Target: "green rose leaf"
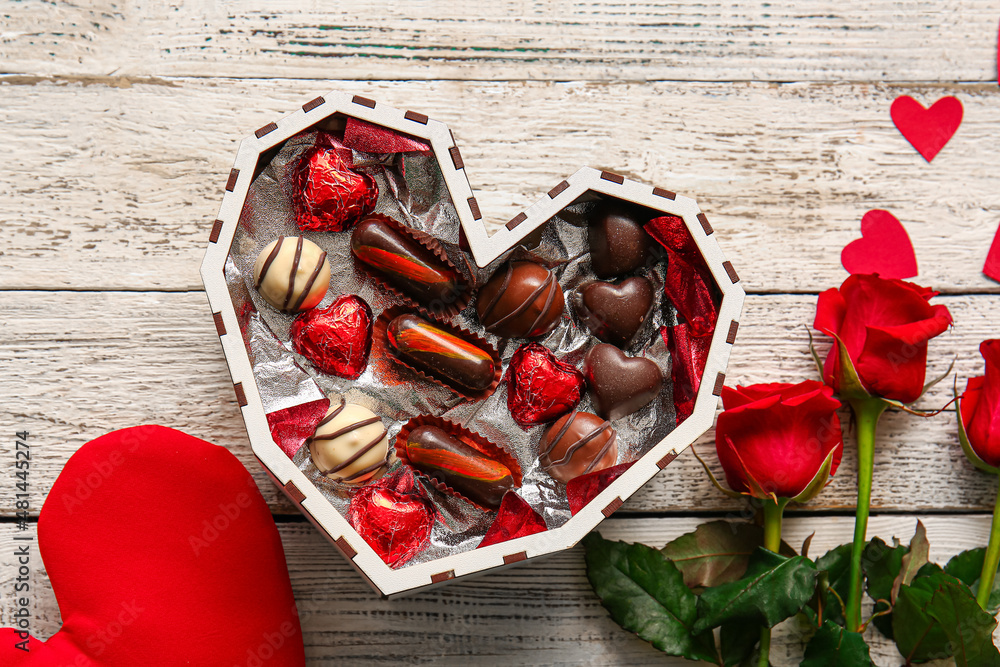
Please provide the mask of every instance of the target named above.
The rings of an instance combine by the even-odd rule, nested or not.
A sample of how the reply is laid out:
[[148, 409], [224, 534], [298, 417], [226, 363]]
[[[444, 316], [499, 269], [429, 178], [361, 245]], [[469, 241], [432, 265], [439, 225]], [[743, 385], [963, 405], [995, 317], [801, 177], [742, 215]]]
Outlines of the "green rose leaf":
[[869, 649], [860, 633], [850, 632], [834, 622], [827, 620], [812, 638], [806, 648], [805, 655], [799, 667], [854, 667], [869, 666], [873, 664], [870, 657]]
[[927, 610], [928, 615], [936, 621], [944, 631], [950, 641], [957, 667], [1000, 667], [1000, 653], [994, 645], [992, 636], [998, 622], [992, 615], [982, 609], [969, 589], [959, 581], [945, 581], [934, 593]]
[[751, 664], [751, 659], [760, 640], [761, 630], [758, 626], [748, 623], [731, 623], [722, 625], [720, 633], [721, 656], [725, 667], [740, 667]]
[[[874, 609], [875, 613], [882, 612], [890, 609], [888, 602], [892, 596], [892, 589], [896, 578], [902, 567], [902, 559], [906, 552], [905, 548], [897, 544], [891, 547], [879, 538], [874, 538], [866, 545], [862, 557], [862, 567], [866, 581], [866, 590], [873, 599], [887, 601], [877, 603]], [[889, 638], [893, 638], [893, 627], [891, 615], [881, 615], [875, 617], [872, 622], [883, 635]]]
[[801, 556], [786, 557], [759, 547], [751, 557], [744, 578], [706, 590], [698, 602], [698, 619], [694, 626], [695, 634], [732, 622], [748, 622], [771, 627], [795, 614], [813, 597], [819, 574], [811, 560]]
[[[813, 602], [813, 607], [818, 611], [822, 605], [822, 619], [828, 619], [837, 623], [844, 624], [844, 618], [843, 609], [841, 601], [847, 601], [850, 585], [850, 558], [852, 546], [849, 542], [831, 550], [816, 560], [816, 569], [825, 573], [824, 580], [825, 586], [816, 592], [816, 597]], [[826, 588], [832, 588], [835, 593], [840, 596], [840, 600]]]
[[707, 588], [737, 580], [745, 574], [750, 555], [763, 543], [763, 530], [758, 526], [747, 523], [733, 523], [720, 520], [699, 525], [695, 531], [681, 536], [666, 545], [661, 551], [681, 571], [686, 585], [691, 588]]
[[582, 540], [586, 551], [587, 574], [592, 587], [611, 616], [622, 627], [635, 633], [666, 654], [718, 663], [712, 632], [691, 632], [696, 619], [698, 598], [684, 583], [682, 573], [657, 550], [640, 544], [630, 544], [605, 540], [598, 533], [591, 533]]
[[[944, 571], [965, 583], [974, 593], [978, 591], [979, 582], [985, 557], [986, 549], [982, 547], [965, 551], [955, 556], [946, 564]], [[994, 579], [994, 585], [987, 602], [987, 608], [994, 613], [1000, 608], [1000, 576]]]
[[918, 663], [940, 658], [950, 657], [952, 653], [951, 641], [945, 629], [930, 610], [935, 593], [948, 582], [963, 585], [958, 580], [942, 572], [932, 576], [915, 578], [911, 585], [901, 585], [892, 615], [892, 625], [893, 635], [900, 653], [907, 659], [907, 663]]

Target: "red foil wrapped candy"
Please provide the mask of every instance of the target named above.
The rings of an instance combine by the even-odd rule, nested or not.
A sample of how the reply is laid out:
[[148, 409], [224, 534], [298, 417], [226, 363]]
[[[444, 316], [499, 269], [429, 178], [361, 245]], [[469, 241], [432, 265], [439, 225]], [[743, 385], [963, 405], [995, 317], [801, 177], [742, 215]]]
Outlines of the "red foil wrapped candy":
[[429, 540], [435, 519], [434, 510], [429, 499], [416, 493], [405, 493], [380, 485], [372, 485], [365, 488], [352, 498], [348, 511], [348, 522], [390, 567], [398, 567], [410, 560], [426, 546]]
[[342, 295], [326, 308], [307, 311], [296, 318], [292, 324], [290, 334], [294, 349], [325, 373], [349, 379], [357, 379], [367, 367], [372, 343], [373, 327], [373, 314], [368, 304], [356, 295]]
[[519, 348], [512, 356], [507, 373], [508, 391], [508, 407], [513, 418], [523, 429], [551, 421], [573, 410], [581, 400], [585, 389], [585, 379], [582, 373], [569, 363], [559, 360], [545, 347], [537, 343], [528, 343]]
[[325, 231], [340, 232], [349, 229], [363, 217], [373, 210], [378, 199], [378, 187], [372, 176], [352, 170], [351, 152], [330, 134], [320, 132], [315, 144], [301, 155], [295, 169], [293, 178], [294, 188], [292, 197], [297, 225], [301, 231]]

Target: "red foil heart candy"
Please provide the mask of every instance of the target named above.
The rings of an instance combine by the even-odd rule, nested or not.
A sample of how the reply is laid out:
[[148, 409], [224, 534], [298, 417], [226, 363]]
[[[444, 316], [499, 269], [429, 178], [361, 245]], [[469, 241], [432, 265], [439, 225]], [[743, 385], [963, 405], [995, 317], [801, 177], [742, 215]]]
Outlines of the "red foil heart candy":
[[292, 197], [297, 225], [301, 231], [321, 231], [340, 232], [348, 229], [373, 210], [378, 199], [378, 186], [371, 176], [352, 170], [351, 151], [345, 147], [332, 135], [322, 132], [317, 135], [316, 144], [301, 155], [296, 165], [293, 177], [294, 188]]
[[341, 295], [327, 308], [306, 311], [294, 320], [290, 329], [290, 335], [295, 351], [305, 357], [323, 372], [348, 379], [357, 379], [367, 366], [372, 343], [373, 327], [373, 315], [370, 307], [363, 299], [354, 295]]
[[435, 517], [433, 507], [429, 499], [415, 493], [402, 493], [381, 485], [369, 485], [353, 497], [348, 510], [348, 522], [379, 555], [386, 564], [394, 568], [401, 566], [423, 550], [429, 540]]
[[569, 363], [557, 359], [552, 352], [540, 344], [532, 342], [522, 346], [512, 355], [506, 378], [508, 385], [508, 407], [513, 418], [523, 429], [551, 421], [573, 410], [581, 400], [585, 389], [585, 379], [582, 373]]

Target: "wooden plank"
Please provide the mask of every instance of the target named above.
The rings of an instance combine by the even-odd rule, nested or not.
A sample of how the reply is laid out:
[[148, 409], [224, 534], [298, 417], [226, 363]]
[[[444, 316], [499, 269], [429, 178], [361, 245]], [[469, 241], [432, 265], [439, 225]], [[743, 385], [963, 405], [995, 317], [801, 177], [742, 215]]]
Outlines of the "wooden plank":
[[[253, 473], [275, 513], [297, 513], [265, 476], [251, 453], [210, 311], [202, 293], [90, 293], [0, 292], [0, 312], [5, 313], [6, 335], [0, 343], [0, 376], [5, 377], [5, 416], [0, 421], [7, 433], [25, 429], [34, 434], [33, 485], [41, 499], [68, 458], [84, 443], [108, 431], [141, 423], [161, 423], [230, 448]], [[953, 413], [948, 412], [925, 421], [900, 413], [887, 413], [882, 420], [876, 456], [874, 506], [906, 511], [993, 509], [996, 480], [967, 465], [957, 443]], [[727, 377], [729, 385], [814, 378], [806, 330], [814, 315], [815, 297], [790, 295], [749, 296]], [[712, 488], [694, 457], [684, 453], [624, 505], [620, 512], [743, 511], [741, 504], [728, 500]], [[960, 378], [983, 372], [977, 344], [996, 332], [1000, 301], [996, 296], [953, 296], [938, 298], [951, 309], [956, 326], [932, 343], [932, 370], [943, 373], [952, 357], [957, 357], [955, 371]], [[847, 446], [843, 471], [808, 508], [844, 510], [854, 505], [854, 446]], [[944, 381], [920, 402], [924, 407], [941, 406], [951, 398], [951, 380]], [[11, 441], [0, 450], [0, 476], [12, 476]], [[0, 487], [0, 515], [13, 515], [12, 490]], [[699, 452], [715, 465], [712, 432], [700, 440]]]
[[[634, 635], [619, 628], [600, 605], [586, 580], [582, 547], [471, 580], [455, 582], [417, 596], [389, 601], [378, 599], [338, 552], [307, 523], [279, 524], [304, 633], [309, 665], [360, 664], [409, 664], [416, 660], [431, 660], [434, 664], [463, 665], [472, 657], [503, 664], [691, 665], [681, 659], [668, 659]], [[927, 529], [932, 559], [942, 563], [957, 552], [985, 544], [989, 529], [989, 516], [921, 516]], [[605, 537], [659, 546], [700, 524], [698, 519], [612, 519], [601, 525]], [[810, 552], [814, 557], [850, 539], [854, 523], [848, 518], [829, 517], [805, 519], [790, 518], [784, 523], [787, 542], [799, 546], [807, 535], [815, 531]], [[60, 615], [49, 582], [36, 553], [32, 563], [33, 634], [46, 639], [59, 629]], [[808, 633], [792, 620], [776, 628], [772, 660], [776, 666], [798, 665]], [[16, 570], [13, 561], [13, 535], [20, 534], [11, 523], [0, 525], [0, 590], [11, 591]], [[915, 517], [872, 517], [868, 535], [907, 540], [913, 535]], [[872, 628], [867, 635], [878, 666], [899, 665], [897, 650]], [[4, 596], [0, 611], [0, 625], [10, 624], [11, 596]]]
[[201, 76], [282, 78], [323, 77], [333, 72], [345, 79], [740, 80], [995, 81], [996, 7], [990, 0], [955, 0], [943, 11], [929, 11], [926, 2], [879, 0], [849, 3], [816, 0], [805, 7], [793, 1], [734, 4], [717, 0], [698, 3], [648, 2], [567, 3], [558, 1], [470, 3], [436, 2], [393, 4], [369, 2], [317, 6], [293, 2], [204, 2], [121, 4], [106, 0], [77, 4], [3, 1], [4, 38], [0, 51], [5, 71], [31, 74]]
[[[103, 84], [60, 84], [1, 77], [7, 121], [0, 133], [10, 158], [0, 177], [0, 289], [201, 289], [198, 271], [240, 138], [335, 86], [446, 121], [455, 131], [480, 208], [490, 229], [497, 229], [582, 165], [599, 167], [697, 198], [748, 291], [819, 291], [841, 282], [846, 275], [839, 265], [839, 249], [859, 235], [859, 220], [868, 209], [888, 208], [904, 223], [913, 239], [924, 283], [948, 291], [1000, 291], [979, 272], [1000, 218], [999, 153], [992, 149], [1000, 116], [1000, 90], [995, 86], [922, 86], [711, 84], [549, 84], [531, 83], [260, 81], [183, 80], [138, 83], [124, 90]], [[930, 165], [894, 129], [887, 112], [892, 99], [907, 92], [926, 102], [957, 93], [966, 107], [965, 121], [954, 139]]]

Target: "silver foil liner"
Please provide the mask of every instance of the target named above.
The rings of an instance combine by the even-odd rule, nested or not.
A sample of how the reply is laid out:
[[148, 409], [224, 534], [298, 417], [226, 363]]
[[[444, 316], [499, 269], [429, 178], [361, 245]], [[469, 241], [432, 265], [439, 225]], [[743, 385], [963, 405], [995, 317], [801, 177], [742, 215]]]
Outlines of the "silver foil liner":
[[[565, 488], [539, 467], [537, 448], [546, 425], [523, 429], [512, 418], [507, 407], [506, 381], [485, 401], [468, 402], [444, 388], [419, 379], [390, 359], [372, 359], [360, 378], [349, 380], [324, 374], [293, 350], [288, 335], [294, 316], [277, 312], [252, 287], [253, 265], [260, 251], [278, 236], [304, 236], [327, 251], [334, 281], [319, 307], [326, 307], [340, 294], [356, 294], [369, 303], [375, 316], [400, 301], [380, 287], [354, 263], [350, 250], [350, 232], [300, 232], [295, 224], [290, 191], [291, 173], [297, 157], [315, 142], [316, 133], [304, 133], [289, 140], [254, 180], [250, 188], [225, 272], [239, 320], [266, 412], [316, 400], [317, 392], [364, 406], [382, 417], [392, 442], [405, 421], [429, 413], [462, 424], [508, 450], [519, 461], [524, 478], [518, 494], [544, 519], [549, 529], [563, 525], [571, 516]], [[416, 154], [378, 155], [353, 151], [355, 167], [376, 179], [380, 194], [375, 210], [439, 239], [452, 262], [476, 285], [481, 285], [506, 258], [532, 258], [554, 269], [568, 304], [559, 325], [539, 342], [562, 359], [580, 367], [587, 350], [597, 342], [573, 317], [571, 291], [595, 277], [591, 268], [585, 221], [591, 202], [582, 202], [567, 208], [543, 227], [535, 247], [519, 246], [483, 270], [476, 267], [473, 259], [459, 248], [459, 220], [435, 157]], [[653, 282], [657, 300], [638, 344], [627, 352], [647, 357], [660, 367], [664, 380], [662, 392], [650, 405], [612, 424], [618, 432], [619, 464], [638, 459], [676, 427], [670, 380], [670, 356], [658, 332], [661, 326], [676, 324], [676, 313], [664, 296], [664, 261], [649, 265], [640, 272]], [[496, 515], [427, 487], [426, 491], [438, 510], [429, 546], [401, 567], [476, 548]], [[303, 446], [292, 460], [345, 518], [351, 498], [359, 488], [327, 480], [313, 464], [307, 448]], [[505, 371], [512, 355], [526, 340], [500, 338], [484, 331], [471, 305], [452, 320], [496, 345]], [[592, 400], [587, 395], [578, 409], [593, 412]], [[393, 459], [387, 475], [403, 464]]]

